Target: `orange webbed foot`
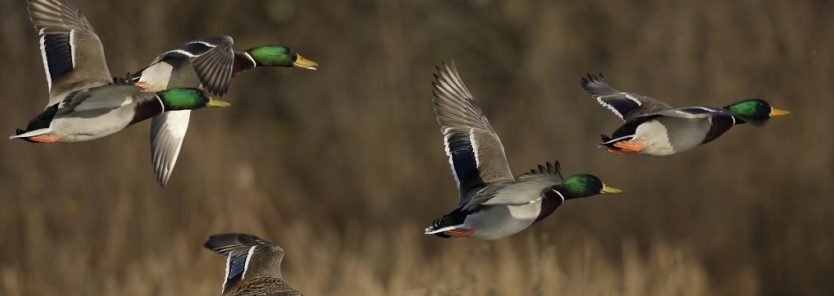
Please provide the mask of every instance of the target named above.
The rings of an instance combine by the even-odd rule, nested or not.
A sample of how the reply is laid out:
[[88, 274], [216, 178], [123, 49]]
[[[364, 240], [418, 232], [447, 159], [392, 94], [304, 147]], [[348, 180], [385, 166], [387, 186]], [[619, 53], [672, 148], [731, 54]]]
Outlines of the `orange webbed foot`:
[[61, 135], [47, 134], [43, 134], [41, 135], [34, 136], [27, 138], [30, 140], [34, 142], [43, 143], [52, 143], [57, 142], [61, 139]]
[[646, 143], [642, 142], [637, 142], [630, 140], [625, 141], [615, 142], [613, 146], [622, 149], [627, 150], [631, 152], [638, 152], [642, 151]]
[[150, 86], [150, 84], [146, 82], [136, 82], [135, 85], [143, 89], [144, 90], [148, 89]]
[[471, 229], [456, 229], [450, 230], [445, 232], [446, 235], [453, 237], [460, 237], [464, 238], [472, 236], [475, 232], [475, 229], [469, 228]]

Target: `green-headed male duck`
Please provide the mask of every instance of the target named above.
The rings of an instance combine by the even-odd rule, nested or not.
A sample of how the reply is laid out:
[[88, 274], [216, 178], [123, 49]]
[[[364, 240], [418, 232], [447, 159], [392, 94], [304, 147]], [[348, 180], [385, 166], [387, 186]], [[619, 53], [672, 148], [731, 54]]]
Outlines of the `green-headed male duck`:
[[523, 230], [553, 213], [565, 200], [591, 196], [603, 193], [622, 193], [619, 189], [607, 186], [596, 176], [585, 174], [575, 175], [564, 178], [561, 173], [559, 163], [542, 165], [526, 174], [514, 178], [509, 168], [501, 141], [472, 95], [465, 86], [452, 61], [451, 65], [444, 63], [438, 67], [432, 83], [434, 108], [444, 138], [445, 148], [459, 192], [459, 202], [451, 212], [436, 220], [424, 230], [426, 234], [434, 234], [441, 237], [468, 237], [487, 240], [492, 240], [510, 236]]
[[30, 121], [26, 129], [18, 129], [11, 139], [17, 138], [40, 143], [89, 141], [115, 133], [130, 125], [169, 111], [198, 109], [204, 107], [226, 107], [230, 104], [215, 99], [201, 89], [184, 87], [148, 92], [137, 86], [114, 84], [107, 66], [102, 44], [98, 37], [80, 9], [71, 0], [28, 0], [28, 9], [32, 23], [40, 35], [41, 53], [49, 89], [49, 101], [45, 109]]
[[[214, 95], [220, 97], [228, 91], [232, 77], [245, 71], [259, 67], [294, 67], [315, 70], [318, 64], [299, 55], [290, 48], [282, 46], [266, 45], [254, 47], [242, 52], [233, 52], [233, 40], [229, 35], [204, 38], [188, 42], [161, 54], [145, 68], [131, 75], [126, 83], [133, 83], [149, 91], [156, 91], [176, 87], [202, 87]], [[164, 187], [167, 183], [175, 166], [188, 126], [191, 110], [161, 113], [153, 118], [151, 128], [151, 150], [154, 168], [159, 184]], [[116, 77], [114, 80], [125, 82]]]
[[656, 156], [664, 156], [679, 153], [714, 140], [735, 125], [748, 122], [757, 126], [761, 125], [771, 117], [790, 114], [789, 112], [771, 107], [769, 103], [760, 99], [750, 99], [737, 102], [722, 108], [698, 106], [675, 108], [659, 100], [633, 93], [622, 92], [611, 87], [600, 74], [599, 78], [589, 74], [581, 79], [581, 86], [603, 106], [609, 109], [625, 123], [613, 132], [611, 137], [602, 134], [602, 147], [613, 153], [623, 155], [630, 153], [638, 153]]

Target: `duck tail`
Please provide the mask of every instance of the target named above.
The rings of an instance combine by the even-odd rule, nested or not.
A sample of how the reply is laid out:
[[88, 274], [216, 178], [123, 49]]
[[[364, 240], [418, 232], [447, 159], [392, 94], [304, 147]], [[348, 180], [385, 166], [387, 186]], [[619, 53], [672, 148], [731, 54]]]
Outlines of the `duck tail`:
[[615, 147], [614, 148], [614, 143], [618, 142], [613, 140], [609, 136], [602, 134], [601, 137], [602, 143], [597, 146], [597, 148], [609, 148], [613, 149], [620, 150], [619, 148]]
[[425, 229], [424, 234], [433, 234], [439, 237], [446, 238], [450, 238], [450, 236], [444, 233], [447, 231], [460, 228], [464, 226], [464, 222], [466, 215], [462, 210], [456, 209], [450, 213], [438, 219], [434, 220], [430, 226]]

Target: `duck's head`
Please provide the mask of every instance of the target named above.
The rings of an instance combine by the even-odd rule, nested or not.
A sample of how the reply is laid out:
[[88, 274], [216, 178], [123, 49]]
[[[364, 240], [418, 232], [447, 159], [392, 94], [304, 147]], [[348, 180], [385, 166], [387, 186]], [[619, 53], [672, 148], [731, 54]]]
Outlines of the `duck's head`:
[[543, 200], [541, 210], [535, 221], [537, 222], [553, 213], [563, 200], [586, 197], [592, 196], [605, 193], [610, 194], [617, 194], [622, 193], [622, 190], [605, 185], [599, 178], [593, 175], [585, 174], [573, 175], [565, 179], [561, 184], [550, 187], [552, 191], [544, 193], [549, 197]]
[[556, 185], [553, 189], [559, 192], [565, 199], [587, 197], [599, 194], [607, 193], [608, 194], [617, 194], [622, 193], [622, 190], [605, 185], [599, 178], [593, 175], [585, 174], [579, 174], [577, 175], [573, 175], [565, 179], [562, 184]]
[[298, 54], [293, 49], [284, 46], [266, 45], [254, 47], [244, 51], [248, 54], [258, 67], [295, 67], [312, 70], [317, 70], [318, 63], [305, 58]]
[[777, 109], [771, 106], [767, 101], [758, 98], [749, 99], [740, 101], [724, 107], [725, 108], [735, 113], [737, 118], [742, 120], [740, 123], [748, 122], [754, 125], [758, 126], [763, 124], [772, 117], [777, 116], [781, 116], [790, 114], [789, 111]]
[[230, 106], [230, 103], [213, 98], [203, 90], [195, 88], [171, 88], [157, 93], [164, 106], [166, 111], [175, 110], [191, 110], [206, 107], [226, 107]]

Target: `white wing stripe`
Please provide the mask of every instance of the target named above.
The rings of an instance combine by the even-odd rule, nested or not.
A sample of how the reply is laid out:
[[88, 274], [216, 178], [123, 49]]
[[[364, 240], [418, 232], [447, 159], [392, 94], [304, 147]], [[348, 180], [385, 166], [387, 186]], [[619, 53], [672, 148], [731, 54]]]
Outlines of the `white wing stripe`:
[[71, 57], [72, 69], [75, 69], [77, 64], [76, 63], [76, 55], [75, 36], [77, 32], [74, 28], [73, 30], [70, 31], [69, 38], [69, 44], [71, 52]]
[[597, 97], [597, 100], [599, 104], [608, 109], [622, 120], [624, 120], [624, 115], [622, 114], [615, 108], [611, 105], [602, 100], [602, 97]]
[[229, 274], [231, 266], [231, 262], [233, 255], [232, 253], [229, 253], [227, 257], [226, 263], [226, 267], [223, 285], [222, 284], [221, 291], [221, 295], [224, 291], [229, 277]]
[[[449, 162], [453, 177], [454, 177], [457, 187], [458, 188], [460, 188], [461, 184], [460, 180], [455, 169], [455, 167], [453, 159], [452, 154], [449, 147], [449, 136], [447, 133], [444, 137], [444, 144], [446, 153], [449, 158]], [[444, 133], [445, 135], [445, 130]]]
[[480, 169], [480, 165], [479, 150], [478, 144], [475, 139], [474, 136], [475, 132], [474, 128], [470, 128], [469, 133], [469, 138], [472, 148], [476, 163], [476, 169]]
[[178, 53], [182, 54], [191, 58], [196, 57], [198, 56], [194, 54], [184, 50], [179, 49], [175, 49], [168, 52], [169, 53]]
[[634, 102], [639, 106], [643, 106], [642, 105], [641, 101], [632, 95], [628, 93], [622, 92], [620, 93], [624, 95], [624, 97]]
[[254, 252], [257, 247], [258, 246], [252, 246], [249, 250], [247, 255], [245, 263], [243, 272], [241, 276], [241, 280], [243, 280], [245, 277], [247, 273], [250, 261], [253, 256]]
[[46, 78], [50, 92], [51, 92], [52, 88], [52, 81], [48, 62], [47, 57], [45, 46], [45, 43], [46, 35], [43, 34], [44, 29], [41, 29], [40, 32], [41, 35], [40, 40], [40, 49], [42, 57], [42, 60], [45, 72]]
[[201, 41], [197, 40], [199, 41], [195, 41], [187, 43], [185, 44], [201, 44], [208, 47], [214, 48], [218, 45], [216, 45], [203, 41]]

